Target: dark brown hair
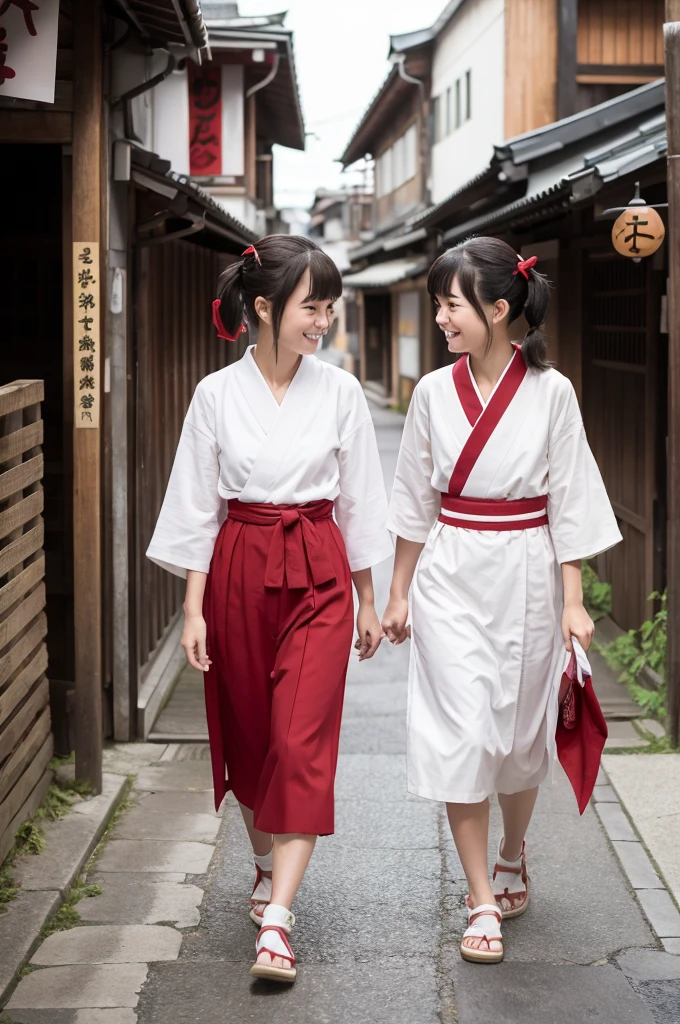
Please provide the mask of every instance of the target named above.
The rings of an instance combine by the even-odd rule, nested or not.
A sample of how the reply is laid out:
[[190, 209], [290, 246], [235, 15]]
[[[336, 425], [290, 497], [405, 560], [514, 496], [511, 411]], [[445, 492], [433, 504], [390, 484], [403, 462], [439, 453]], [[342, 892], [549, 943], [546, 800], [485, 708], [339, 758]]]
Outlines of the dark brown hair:
[[310, 292], [304, 301], [335, 300], [342, 294], [342, 277], [335, 263], [310, 239], [296, 235], [272, 234], [254, 243], [258, 258], [252, 253], [231, 265], [221, 274], [218, 281], [217, 294], [221, 301], [220, 316], [230, 334], [236, 334], [242, 322], [250, 330], [258, 325], [258, 317], [253, 304], [259, 295], [272, 303], [272, 323], [275, 347], [278, 343], [279, 332], [285, 305], [307, 269], [310, 274]]
[[431, 267], [426, 285], [433, 300], [436, 295], [449, 295], [455, 277], [462, 295], [483, 322], [487, 324], [489, 347], [493, 338], [492, 325], [488, 322], [483, 307], [504, 298], [509, 304], [509, 323], [513, 322], [524, 312], [529, 328], [522, 342], [522, 353], [528, 366], [540, 370], [548, 369], [546, 344], [541, 329], [546, 316], [551, 288], [546, 277], [536, 271], [534, 267], [527, 269], [528, 280], [520, 273], [515, 273], [520, 258], [508, 243], [493, 237], [473, 237], [444, 252]]

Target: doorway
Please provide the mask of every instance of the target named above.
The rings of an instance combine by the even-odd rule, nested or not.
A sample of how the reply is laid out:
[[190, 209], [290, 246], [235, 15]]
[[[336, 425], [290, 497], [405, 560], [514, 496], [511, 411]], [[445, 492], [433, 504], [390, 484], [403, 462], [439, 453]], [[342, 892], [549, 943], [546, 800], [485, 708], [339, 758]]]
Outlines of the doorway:
[[71, 495], [70, 398], [65, 400], [63, 304], [63, 269], [62, 150], [60, 145], [24, 144], [1, 144], [0, 149], [0, 182], [3, 198], [3, 270], [0, 276], [0, 303], [3, 311], [1, 383], [22, 379], [44, 379], [45, 397], [42, 412], [44, 424], [44, 498], [46, 610], [48, 622], [47, 647], [56, 745], [59, 752], [68, 752], [68, 740], [60, 734], [60, 724], [65, 728], [65, 691], [74, 687], [73, 558]]
[[370, 294], [364, 293], [365, 335], [365, 381], [369, 384], [378, 385], [384, 396], [388, 396], [391, 390], [392, 372], [392, 336], [391, 297], [389, 293]]

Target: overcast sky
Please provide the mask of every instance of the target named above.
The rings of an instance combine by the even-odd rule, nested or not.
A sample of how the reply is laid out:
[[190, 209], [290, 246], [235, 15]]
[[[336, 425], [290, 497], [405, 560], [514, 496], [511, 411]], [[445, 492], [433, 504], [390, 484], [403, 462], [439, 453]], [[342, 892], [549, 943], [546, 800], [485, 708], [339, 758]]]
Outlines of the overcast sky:
[[239, 0], [240, 15], [267, 14], [288, 8], [286, 27], [293, 31], [297, 72], [306, 129], [308, 133], [306, 153], [275, 147], [275, 201], [278, 207], [309, 206], [316, 187], [338, 187], [343, 179], [337, 159], [342, 153], [357, 123], [389, 70], [387, 59], [390, 34], [410, 31], [432, 25], [448, 0], [346, 0], [332, 3], [327, 0]]

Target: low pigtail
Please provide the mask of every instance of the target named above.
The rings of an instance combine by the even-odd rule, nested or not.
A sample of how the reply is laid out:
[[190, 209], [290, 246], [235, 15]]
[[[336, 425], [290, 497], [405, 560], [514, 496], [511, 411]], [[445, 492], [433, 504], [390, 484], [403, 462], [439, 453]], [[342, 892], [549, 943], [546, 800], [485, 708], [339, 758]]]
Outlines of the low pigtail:
[[239, 334], [242, 325], [247, 323], [245, 298], [243, 292], [242, 272], [243, 260], [229, 265], [218, 279], [217, 290], [217, 295], [220, 300], [219, 314], [222, 322], [229, 334], [235, 337]]
[[522, 342], [522, 354], [528, 366], [538, 370], [546, 370], [549, 366], [547, 355], [547, 345], [541, 329], [545, 321], [550, 295], [550, 288], [547, 278], [531, 268], [528, 272], [527, 289], [527, 297], [523, 311], [529, 328]]

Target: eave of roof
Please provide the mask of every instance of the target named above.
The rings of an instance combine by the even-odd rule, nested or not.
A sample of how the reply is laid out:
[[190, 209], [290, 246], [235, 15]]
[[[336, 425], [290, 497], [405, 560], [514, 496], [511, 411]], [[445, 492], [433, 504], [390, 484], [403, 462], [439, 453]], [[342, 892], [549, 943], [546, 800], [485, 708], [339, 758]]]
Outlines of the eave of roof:
[[515, 137], [494, 148], [497, 161], [508, 160], [515, 164], [521, 164], [555, 152], [586, 137], [663, 106], [665, 98], [664, 80], [660, 79], [580, 112], [569, 117]]
[[255, 48], [262, 42], [275, 43], [280, 57], [279, 67], [276, 76], [265, 88], [255, 94], [260, 111], [260, 122], [264, 133], [273, 142], [292, 149], [304, 150], [306, 136], [295, 66], [292, 32], [282, 28], [263, 27], [245, 28], [216, 28], [208, 21], [209, 38], [215, 49], [219, 50], [221, 41], [235, 41], [243, 44], [243, 49]]
[[129, 23], [133, 25], [143, 41], [152, 47], [164, 47], [170, 45], [183, 49], [187, 55], [199, 63], [210, 57], [207, 28], [204, 21], [199, 0], [116, 0]]
[[467, 0], [449, 0], [449, 2], [437, 19], [430, 27], [412, 32], [394, 35], [390, 35], [390, 54], [400, 52], [406, 52], [411, 49], [424, 45], [435, 40], [440, 33]]
[[419, 275], [427, 268], [429, 262], [427, 258], [421, 256], [403, 258], [372, 265], [359, 271], [351, 271], [343, 275], [343, 283], [348, 286], [363, 288], [382, 288]]
[[155, 183], [160, 187], [156, 190], [169, 199], [175, 199], [178, 192], [190, 197], [204, 212], [204, 226], [207, 231], [217, 234], [229, 242], [229, 251], [237, 252], [241, 247], [257, 240], [258, 236], [225, 210], [211, 195], [192, 180], [171, 170], [169, 161], [162, 159], [152, 152], [131, 147], [131, 159], [133, 175], [136, 171], [137, 180], [146, 179], [143, 183], [152, 188]]

